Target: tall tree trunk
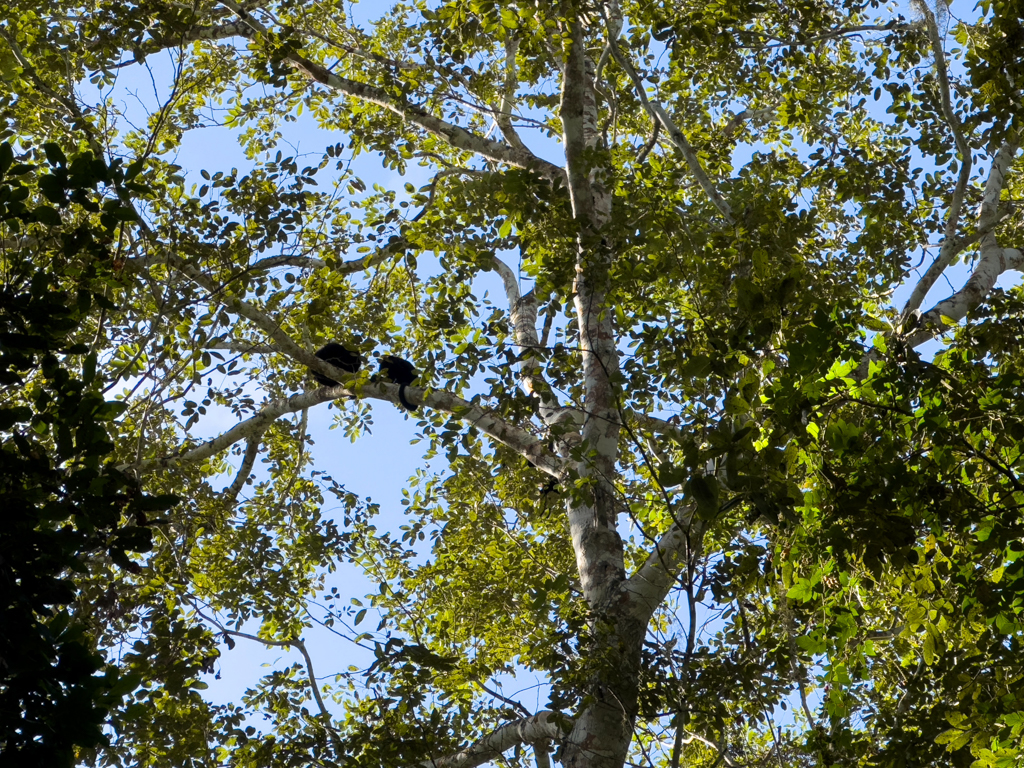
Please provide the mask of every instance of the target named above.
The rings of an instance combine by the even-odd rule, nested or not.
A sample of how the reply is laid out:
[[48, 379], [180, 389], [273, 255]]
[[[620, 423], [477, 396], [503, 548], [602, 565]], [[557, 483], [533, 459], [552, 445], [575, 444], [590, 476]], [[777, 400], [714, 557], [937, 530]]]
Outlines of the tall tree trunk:
[[[615, 483], [620, 426], [614, 382], [620, 369], [611, 312], [607, 305], [610, 265], [615, 252], [607, 230], [612, 211], [609, 158], [600, 141], [592, 61], [585, 51], [581, 23], [570, 23], [564, 70], [561, 113], [568, 180], [578, 239], [574, 290], [585, 387], [582, 457], [577, 466], [582, 491], [569, 501], [567, 513], [584, 595], [591, 611], [591, 638], [584, 672], [589, 678], [583, 707], [565, 743], [563, 760], [567, 768], [622, 768], [631, 742], [637, 702], [640, 650], [646, 627], [628, 616], [622, 541], [616, 529], [618, 504]], [[578, 20], [578, 15], [570, 11], [565, 18]]]

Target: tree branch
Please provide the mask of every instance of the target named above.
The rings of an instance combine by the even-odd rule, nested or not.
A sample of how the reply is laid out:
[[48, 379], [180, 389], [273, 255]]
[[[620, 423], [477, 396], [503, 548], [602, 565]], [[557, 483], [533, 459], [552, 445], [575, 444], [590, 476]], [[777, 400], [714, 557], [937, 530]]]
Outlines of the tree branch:
[[505, 42], [505, 76], [500, 103], [495, 120], [505, 139], [514, 150], [528, 151], [514, 127], [511, 118], [518, 78], [516, 64], [516, 60], [519, 44], [519, 37], [509, 34]]
[[[315, 269], [327, 267], [327, 262], [317, 258], [305, 256], [293, 256], [280, 255], [263, 258], [252, 263], [247, 269], [249, 272], [258, 270], [271, 269], [284, 266]], [[362, 267], [366, 260], [365, 258], [354, 260]]]
[[[324, 387], [269, 402], [256, 414], [215, 437], [177, 455], [139, 461], [130, 465], [123, 465], [120, 469], [142, 473], [197, 463], [221, 452], [240, 440], [255, 437], [267, 429], [275, 420], [288, 413], [292, 413], [326, 402], [344, 398], [375, 399], [399, 404], [399, 385], [385, 382], [373, 382], [362, 385], [357, 391], [342, 385], [335, 387]], [[417, 387], [406, 387], [406, 397], [415, 404], [450, 413], [456, 418], [512, 449], [529, 460], [539, 469], [556, 478], [561, 478], [564, 471], [564, 460], [550, 452], [543, 441], [526, 431], [512, 426], [470, 402], [443, 390], [430, 391]], [[326, 372], [333, 376], [339, 376], [329, 365]], [[352, 375], [341, 372], [339, 377], [352, 378]]]
[[631, 615], [646, 623], [677, 581], [678, 574], [701, 550], [703, 536], [707, 528], [705, 522], [696, 516], [696, 507], [692, 506], [681, 519], [676, 521], [659, 539], [643, 565], [627, 579], [624, 589], [631, 597]]
[[211, 341], [204, 345], [206, 349], [214, 350], [227, 351], [242, 354], [273, 354], [279, 351], [272, 346], [240, 341], [225, 341]]
[[611, 52], [616, 61], [633, 83], [635, 92], [645, 109], [654, 121], [663, 127], [670, 141], [680, 150], [689, 169], [714, 206], [718, 209], [727, 223], [731, 224], [735, 222], [730, 206], [710, 179], [685, 135], [660, 104], [649, 99], [643, 82], [629, 60], [621, 52], [618, 45], [618, 35], [621, 28], [621, 13], [617, 23], [605, 4], [604, 10]]
[[[492, 161], [520, 168], [531, 170], [552, 181], [565, 178], [563, 170], [557, 166], [539, 158], [524, 148], [514, 148], [471, 132], [462, 127], [445, 121], [431, 114], [421, 107], [407, 103], [371, 85], [339, 77], [322, 65], [314, 62], [295, 52], [285, 58], [314, 81], [350, 96], [382, 107], [400, 116], [431, 134], [440, 138], [454, 148], [472, 152]], [[234, 11], [252, 30], [264, 34], [268, 32], [267, 28], [233, 0], [219, 0], [219, 2]]]
[[685, 433], [676, 425], [669, 421], [648, 415], [630, 412], [629, 416], [638, 426], [654, 433], [667, 435], [680, 440]]
[[[368, 397], [399, 403], [399, 385], [383, 382], [376, 382], [360, 386], [358, 393], [345, 387], [322, 388], [268, 404], [261, 412], [217, 437], [180, 456], [151, 460], [132, 466], [138, 471], [147, 471], [202, 460], [222, 451], [239, 440], [256, 434], [282, 415], [341, 397]], [[564, 471], [564, 461], [548, 451], [545, 445], [528, 432], [512, 426], [493, 416], [485, 410], [443, 390], [429, 392], [421, 387], [407, 387], [404, 394], [411, 403], [447, 412], [521, 454], [538, 468], [556, 478], [561, 478]], [[161, 260], [187, 276], [219, 300], [227, 310], [246, 318], [266, 333], [277, 344], [268, 346], [270, 351], [287, 355], [306, 367], [343, 382], [351, 380], [352, 376], [321, 360], [295, 343], [283, 329], [267, 315], [251, 303], [220, 290], [215, 282], [186, 260], [165, 251]]]
[[536, 768], [551, 768], [551, 761], [549, 751], [549, 744], [547, 740], [534, 742], [533, 746]]
[[340, 739], [336, 729], [334, 728], [331, 716], [326, 707], [318, 687], [311, 657], [301, 639], [296, 639], [279, 641], [262, 638], [256, 635], [228, 629], [198, 609], [193, 602], [193, 608], [200, 617], [217, 628], [220, 633], [226, 636], [232, 636], [255, 641], [270, 647], [293, 647], [299, 650], [305, 661], [307, 670], [308, 680], [322, 719], [323, 724], [330, 732], [336, 748], [340, 748]]
[[231, 484], [222, 493], [222, 497], [228, 501], [234, 501], [251, 474], [258, 452], [260, 442], [259, 435], [254, 435], [247, 438], [247, 444], [243, 459], [235, 478]]
[[777, 111], [777, 105], [755, 109], [745, 109], [734, 115], [722, 129], [724, 134], [729, 138], [734, 137], [740, 130], [744, 123], [760, 121], [768, 117], [773, 116]]
[[1005, 143], [997, 153], [985, 186], [978, 219], [979, 230], [985, 232], [980, 239], [980, 249], [981, 257], [974, 271], [962, 289], [921, 315], [920, 319], [905, 340], [913, 348], [944, 332], [981, 303], [993, 288], [998, 277], [1007, 270], [1024, 271], [1024, 257], [1019, 250], [999, 247], [994, 230], [998, 217], [998, 204], [1005, 181], [1005, 176], [1017, 152], [1017, 146]]
[[864, 32], [877, 31], [900, 31], [912, 29], [917, 24], [898, 24], [893, 20], [885, 24], [871, 25], [857, 25], [835, 29], [825, 33], [802, 39], [783, 39], [761, 33], [763, 37], [779, 41], [772, 44], [756, 47], [768, 49], [801, 45], [811, 45], [817, 42], [848, 36], [857, 35]]
[[517, 346], [521, 349], [520, 366], [522, 386], [526, 393], [537, 398], [540, 404], [539, 415], [546, 424], [550, 425], [559, 421], [563, 413], [561, 405], [554, 396], [550, 387], [542, 375], [534, 351], [540, 348], [540, 342], [537, 331], [537, 321], [538, 305], [533, 291], [521, 296], [516, 273], [503, 261], [497, 257], [492, 257], [493, 270], [501, 277], [510, 309], [510, 316]]
[[88, 121], [74, 100], [55, 91], [46, 84], [29, 61], [6, 28], [0, 26], [0, 35], [7, 43], [13, 55], [25, 74], [42, 93], [62, 105], [74, 118], [76, 127], [80, 127], [85, 134], [90, 149], [98, 160], [102, 160], [105, 156], [104, 150], [97, 139]]
[[1007, 270], [1024, 271], [1024, 253], [1017, 249], [995, 247], [983, 250], [983, 254], [976, 268], [962, 289], [922, 314], [914, 330], [906, 339], [907, 345], [913, 348], [942, 334], [965, 317], [967, 313], [979, 306], [990, 292], [1001, 274]]
[[505, 725], [461, 751], [441, 757], [422, 761], [420, 765], [424, 768], [473, 768], [496, 759], [504, 752], [520, 744], [537, 744], [541, 742], [560, 739], [570, 730], [572, 723], [566, 716], [547, 711], [542, 711], [535, 715]]
[[574, 217], [584, 226], [595, 232], [601, 228], [596, 218], [591, 174], [592, 160], [587, 153], [594, 145], [588, 139], [596, 134], [596, 108], [590, 88], [591, 82], [587, 75], [587, 57], [579, 20], [569, 22], [573, 33], [566, 43], [569, 47], [565, 62], [559, 113], [563, 124], [563, 143], [570, 196]]
[[934, 15], [924, 0], [912, 0], [912, 5], [923, 15], [935, 58], [935, 66], [940, 88], [942, 111], [953, 135], [960, 160], [959, 174], [950, 205], [944, 232], [944, 241], [937, 257], [915, 287], [903, 311], [904, 318], [921, 306], [928, 292], [956, 255], [957, 231], [972, 167], [972, 155], [958, 118], [952, 107], [950, 95], [950, 88], [942, 43]]

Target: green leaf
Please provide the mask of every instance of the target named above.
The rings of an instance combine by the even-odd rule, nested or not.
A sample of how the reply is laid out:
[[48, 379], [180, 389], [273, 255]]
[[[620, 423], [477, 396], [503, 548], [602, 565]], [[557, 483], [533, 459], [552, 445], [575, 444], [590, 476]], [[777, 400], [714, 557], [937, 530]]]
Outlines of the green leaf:
[[50, 164], [55, 167], [63, 167], [67, 165], [67, 159], [63, 151], [59, 145], [53, 142], [48, 142], [43, 145], [43, 149], [47, 159]]
[[802, 578], [798, 578], [794, 584], [787, 592], [787, 598], [802, 602], [808, 602], [814, 599], [814, 584], [808, 579]]
[[688, 493], [696, 504], [698, 516], [702, 519], [709, 520], [713, 519], [717, 516], [719, 507], [719, 485], [717, 479], [712, 476], [698, 475], [691, 479], [688, 486]]
[[2, 178], [13, 164], [14, 156], [13, 150], [9, 142], [0, 143], [0, 178]]

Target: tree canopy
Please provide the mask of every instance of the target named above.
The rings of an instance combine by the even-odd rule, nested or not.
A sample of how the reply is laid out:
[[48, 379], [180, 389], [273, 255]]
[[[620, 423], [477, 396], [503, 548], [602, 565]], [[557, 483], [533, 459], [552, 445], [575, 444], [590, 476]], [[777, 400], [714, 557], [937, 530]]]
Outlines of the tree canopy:
[[[0, 220], [5, 285], [18, 292], [35, 264], [32, 300], [52, 304], [53, 323], [4, 387], [4, 460], [40, 461], [25, 433], [59, 465], [76, 461], [67, 432], [88, 411], [89, 444], [78, 444], [93, 493], [114, 492], [149, 502], [105, 502], [101, 536], [85, 514], [31, 517], [25, 536], [66, 534], [73, 550], [24, 569], [77, 571], [59, 600], [25, 602], [25, 623], [72, 622], [93, 670], [109, 665], [90, 716], [107, 728], [73, 736], [78, 761], [107, 766], [330, 765], [473, 767], [488, 762], [574, 768], [641, 766], [1020, 765], [1023, 735], [1024, 488], [1024, 291], [1001, 278], [1023, 270], [1019, 117], [1024, 81], [1022, 6], [1010, 0], [986, 0], [973, 9], [915, 0], [908, 9], [866, 0], [599, 2], [410, 1], [372, 10], [332, 0], [13, 2], [0, 27], [4, 171], [34, 179], [17, 193], [36, 214]], [[379, 526], [379, 507], [324, 470], [328, 449], [309, 440], [309, 421], [334, 419], [355, 442], [371, 428], [374, 409], [399, 407], [401, 394], [414, 406], [409, 434], [434, 462], [408, 479], [402, 527]], [[228, 707], [203, 699], [204, 677], [237, 642], [296, 649], [304, 661], [256, 676], [241, 701]], [[226, 125], [248, 158], [244, 168], [180, 165], [197, 132]], [[357, 566], [378, 588], [344, 605], [336, 573]], [[377, 372], [381, 355], [411, 360], [420, 377], [403, 389]], [[367, 364], [349, 372], [313, 355], [331, 341], [361, 355]], [[164, 95], [154, 109], [110, 97], [127, 79]], [[311, 156], [290, 150], [292, 136], [313, 126], [328, 141]], [[318, 658], [305, 644], [312, 632], [336, 633], [334, 660]], [[373, 652], [366, 668], [334, 666], [353, 644]], [[514, 675], [542, 680], [544, 703], [516, 692]], [[87, 259], [62, 233], [94, 232]], [[497, 302], [479, 289], [495, 276], [504, 290]]]

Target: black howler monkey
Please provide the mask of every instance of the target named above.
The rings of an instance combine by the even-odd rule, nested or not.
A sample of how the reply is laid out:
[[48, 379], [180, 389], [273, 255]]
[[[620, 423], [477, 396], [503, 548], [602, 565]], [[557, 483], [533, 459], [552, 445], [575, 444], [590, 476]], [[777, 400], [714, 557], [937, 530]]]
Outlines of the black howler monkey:
[[[315, 353], [316, 357], [347, 373], [357, 373], [362, 365], [362, 359], [359, 354], [350, 350], [338, 343], [331, 342], [325, 345]], [[339, 382], [333, 380], [321, 373], [311, 370], [312, 376], [320, 385], [330, 387], [338, 386]]]
[[398, 398], [407, 411], [414, 412], [417, 408], [407, 400], [405, 394], [406, 386], [410, 384], [418, 377], [418, 373], [414, 366], [408, 361], [398, 357], [389, 355], [380, 357], [380, 370], [390, 381], [399, 385]]

